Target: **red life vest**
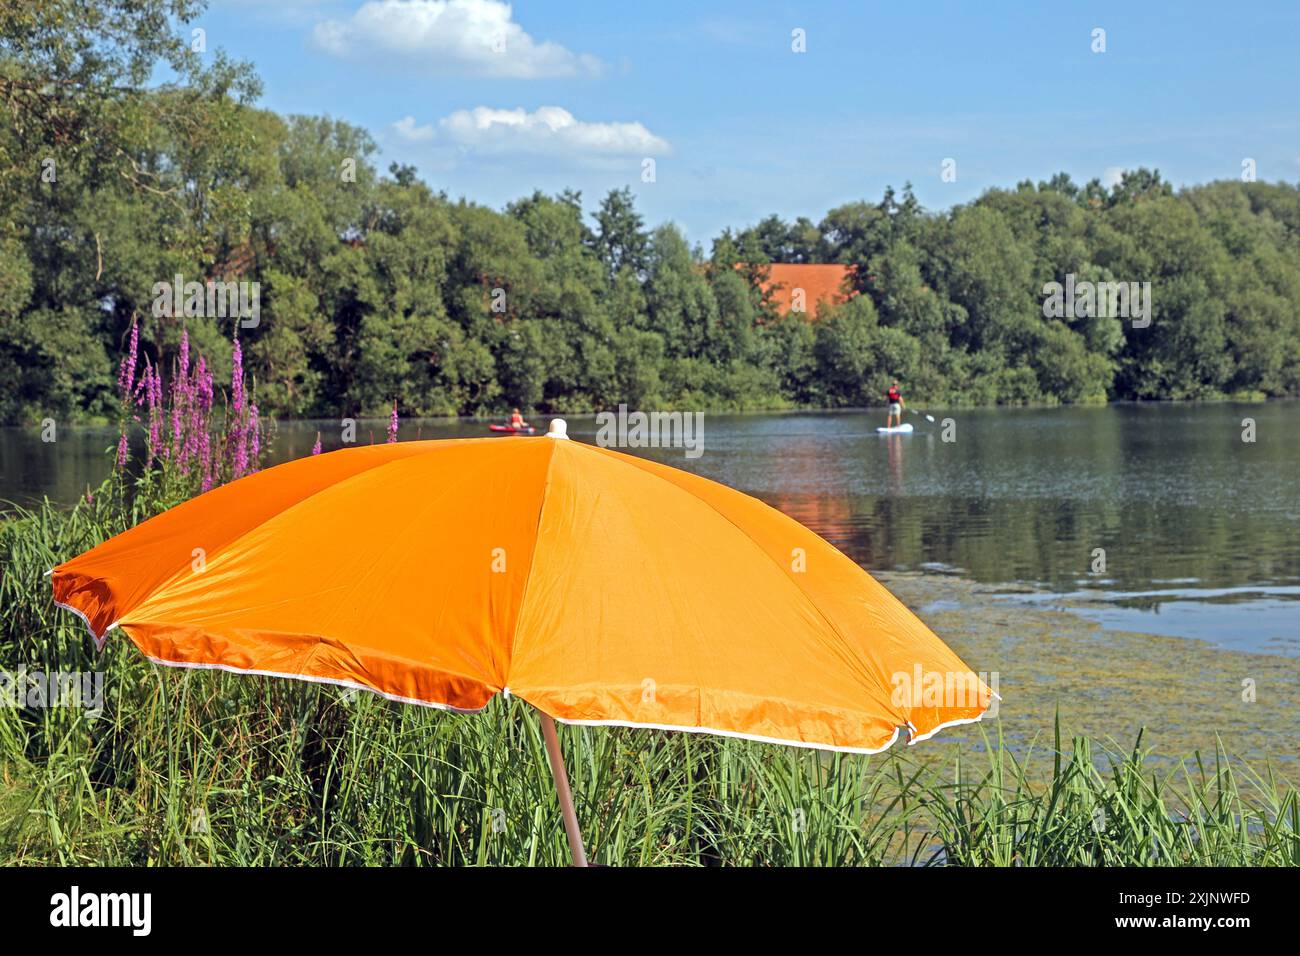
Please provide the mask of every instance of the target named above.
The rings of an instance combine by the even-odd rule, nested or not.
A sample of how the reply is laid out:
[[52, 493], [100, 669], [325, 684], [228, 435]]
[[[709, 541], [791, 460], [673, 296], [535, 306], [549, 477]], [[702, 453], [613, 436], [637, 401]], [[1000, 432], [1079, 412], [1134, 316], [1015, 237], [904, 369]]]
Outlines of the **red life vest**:
[[896, 387], [891, 386], [887, 392], [887, 398], [890, 403], [897, 403], [901, 401], [901, 395], [899, 391]]

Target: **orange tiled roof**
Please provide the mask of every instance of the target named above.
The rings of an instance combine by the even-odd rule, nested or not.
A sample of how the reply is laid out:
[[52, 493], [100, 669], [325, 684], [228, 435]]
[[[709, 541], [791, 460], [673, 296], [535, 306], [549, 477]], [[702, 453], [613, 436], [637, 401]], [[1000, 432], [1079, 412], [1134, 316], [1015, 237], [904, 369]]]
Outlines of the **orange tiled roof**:
[[853, 267], [839, 264], [784, 264], [774, 263], [769, 267], [768, 280], [763, 284], [764, 291], [770, 292], [774, 303], [781, 315], [791, 312], [795, 291], [801, 289], [803, 293], [803, 308], [808, 319], [816, 318], [818, 304], [839, 304], [856, 295], [854, 291], [846, 288], [846, 282]]

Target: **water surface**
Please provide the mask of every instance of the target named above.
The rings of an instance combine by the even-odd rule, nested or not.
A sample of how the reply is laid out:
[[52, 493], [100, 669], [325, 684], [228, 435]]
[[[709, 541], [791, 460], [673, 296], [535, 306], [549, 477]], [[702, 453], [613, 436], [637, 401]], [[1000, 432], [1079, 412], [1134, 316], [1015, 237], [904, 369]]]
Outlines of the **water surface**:
[[[932, 410], [936, 423], [911, 415], [914, 434], [879, 436], [884, 411], [704, 416], [704, 455], [688, 460], [681, 449], [628, 449], [751, 492], [814, 529], [870, 570], [919, 570], [1005, 585], [1007, 602], [1057, 603], [1093, 617], [1105, 627], [1198, 638], [1225, 648], [1300, 656], [1300, 402], [1264, 404], [1120, 404], [1096, 408]], [[55, 443], [45, 443], [34, 429], [0, 429], [0, 498], [27, 502], [44, 495], [68, 503], [107, 474], [115, 430], [62, 428]], [[340, 447], [338, 422], [279, 423], [271, 452], [278, 461], [307, 454], [319, 430], [324, 448]], [[483, 422], [404, 422], [402, 440], [487, 435]], [[573, 417], [569, 431], [577, 440], [594, 440], [595, 420]], [[383, 441], [386, 422], [359, 425], [358, 442]], [[1245, 418], [1254, 419], [1256, 441], [1242, 442]], [[943, 419], [951, 420], [954, 441], [943, 441]], [[1104, 570], [1093, 573], [1098, 548], [1104, 551]]]

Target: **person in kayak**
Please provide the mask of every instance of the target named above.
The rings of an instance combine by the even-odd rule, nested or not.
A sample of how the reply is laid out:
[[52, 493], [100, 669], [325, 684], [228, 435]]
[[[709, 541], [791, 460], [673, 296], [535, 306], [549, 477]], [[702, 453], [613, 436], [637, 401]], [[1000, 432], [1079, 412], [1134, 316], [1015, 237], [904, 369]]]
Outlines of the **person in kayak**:
[[513, 408], [509, 422], [509, 427], [520, 430], [526, 429], [528, 425], [522, 417], [520, 410], [517, 408]]
[[904, 401], [901, 395], [898, 381], [894, 380], [886, 393], [889, 409], [886, 428], [892, 428], [901, 424], [901, 414], [904, 407]]

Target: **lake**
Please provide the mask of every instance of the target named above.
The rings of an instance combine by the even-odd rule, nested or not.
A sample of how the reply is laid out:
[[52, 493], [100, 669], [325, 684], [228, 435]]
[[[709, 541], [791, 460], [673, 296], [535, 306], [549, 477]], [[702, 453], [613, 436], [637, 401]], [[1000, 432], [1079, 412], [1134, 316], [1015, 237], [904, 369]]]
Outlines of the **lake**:
[[[628, 449], [718, 480], [756, 495], [817, 531], [871, 571], [917, 571], [1001, 586], [999, 599], [1011, 604], [1068, 608], [1111, 629], [1202, 639], [1219, 648], [1300, 657], [1300, 401], [1260, 404], [1118, 404], [1101, 407], [932, 410], [935, 424], [910, 414], [914, 434], [880, 436], [884, 411], [704, 416], [703, 456], [688, 460], [681, 449]], [[42, 442], [39, 429], [0, 429], [0, 499], [29, 502], [43, 495], [69, 503], [108, 474], [114, 429], [62, 428], [53, 443]], [[337, 422], [280, 422], [271, 445], [274, 459], [307, 455], [319, 429], [326, 450], [341, 446]], [[484, 422], [407, 421], [399, 432], [402, 440], [486, 435]], [[592, 417], [569, 419], [573, 438], [592, 441], [598, 427]], [[384, 441], [385, 421], [359, 423], [358, 442]], [[1254, 420], [1255, 442], [1243, 442], [1243, 419]], [[944, 441], [944, 419], [952, 421], [950, 441]]]

